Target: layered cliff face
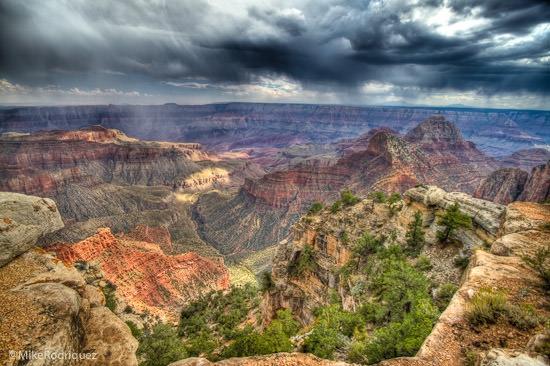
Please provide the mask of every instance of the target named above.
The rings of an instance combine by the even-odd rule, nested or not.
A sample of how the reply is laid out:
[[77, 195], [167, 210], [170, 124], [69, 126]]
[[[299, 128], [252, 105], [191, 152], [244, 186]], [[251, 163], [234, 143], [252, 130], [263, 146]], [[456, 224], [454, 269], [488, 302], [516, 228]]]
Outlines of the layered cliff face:
[[200, 141], [209, 149], [225, 150], [242, 147], [279, 147], [310, 142], [325, 143], [364, 133], [373, 128], [385, 126], [404, 133], [436, 113], [445, 115], [448, 120], [454, 121], [468, 139], [476, 143], [481, 150], [493, 156], [506, 156], [517, 150], [533, 148], [535, 144], [548, 144], [550, 140], [550, 113], [543, 111], [503, 111], [449, 108], [445, 109], [374, 107], [356, 107], [329, 105], [272, 104], [253, 103], [231, 103], [197, 106], [183, 106], [171, 104], [160, 106], [101, 106], [20, 108], [0, 110], [0, 131], [31, 132], [43, 129], [59, 129], [74, 130], [93, 123], [121, 130], [134, 137], [146, 140], [192, 142]]
[[350, 188], [360, 194], [375, 190], [383, 190], [391, 192], [401, 192], [419, 183], [436, 184], [444, 188], [471, 192], [483, 175], [478, 170], [460, 163], [456, 157], [429, 154], [419, 147], [404, 140], [382, 131], [371, 138], [367, 150], [341, 158], [333, 167], [308, 167], [269, 174], [258, 180], [247, 180], [242, 188], [258, 202], [277, 208], [288, 207], [292, 205], [300, 207], [308, 204], [315, 200], [324, 200], [332, 198], [344, 187]]
[[546, 149], [537, 148], [535, 149], [519, 150], [510, 155], [506, 156], [499, 160], [501, 166], [514, 168], [518, 167], [525, 171], [529, 172], [533, 168], [537, 166], [545, 164], [546, 162], [550, 160], [550, 151]]
[[328, 202], [336, 200], [343, 189], [351, 189], [355, 194], [366, 195], [372, 191], [401, 192], [422, 183], [436, 185], [448, 190], [456, 190], [471, 193], [485, 175], [471, 165], [461, 164], [455, 156], [443, 156], [426, 153], [420, 146], [385, 132], [379, 132], [369, 139], [367, 150], [352, 154], [341, 158], [332, 166], [310, 166], [268, 174], [259, 179], [247, 179], [238, 195], [231, 197], [215, 192], [201, 197], [195, 206], [195, 217], [199, 225], [199, 231], [204, 239], [227, 254], [247, 249], [262, 249], [286, 238], [290, 233], [290, 227], [297, 217], [307, 209], [312, 202], [317, 200]]
[[[454, 264], [455, 258], [471, 254], [473, 248], [482, 246], [484, 241], [493, 242], [498, 234], [500, 220], [505, 210], [504, 206], [473, 198], [463, 193], [454, 192], [448, 193], [436, 187], [419, 187], [408, 190], [397, 214], [393, 214], [388, 204], [366, 200], [335, 214], [325, 210], [319, 215], [302, 217], [293, 227], [294, 240], [281, 242], [273, 261], [272, 277], [276, 285], [275, 289], [266, 293], [262, 311], [265, 320], [271, 320], [279, 309], [291, 309], [294, 316], [305, 327], [313, 322], [313, 311], [316, 307], [328, 305], [330, 301], [330, 290], [336, 291], [342, 299], [344, 309], [352, 310], [355, 302], [346, 284], [340, 282], [338, 271], [350, 258], [356, 241], [365, 231], [373, 236], [388, 235], [395, 230], [397, 244], [404, 245], [407, 226], [416, 211], [422, 211], [427, 243], [422, 253], [433, 261], [432, 279], [441, 284], [448, 282], [458, 284], [460, 280], [460, 271]], [[456, 233], [461, 247], [437, 245], [436, 232], [440, 229], [436, 222], [435, 213], [441, 213], [455, 203], [459, 203], [461, 210], [473, 218], [473, 228], [461, 229]], [[298, 278], [294, 277], [288, 273], [289, 266], [299, 260], [306, 244], [316, 250], [317, 269], [313, 272], [308, 272]], [[341, 239], [345, 232], [347, 240]]]
[[489, 200], [503, 204], [507, 204], [513, 201], [522, 201], [541, 202], [550, 199], [550, 161], [545, 164], [538, 166], [532, 169], [531, 174], [528, 174], [520, 169], [504, 168], [499, 169], [493, 172], [480, 182], [474, 193], [474, 197]]
[[31, 134], [5, 133], [0, 136], [0, 148], [3, 153], [0, 159], [0, 190], [34, 194], [55, 199], [67, 227], [51, 239], [75, 242], [94, 234], [97, 228], [109, 226], [116, 232], [126, 232], [140, 224], [169, 226], [181, 233], [186, 242], [207, 245], [198, 237], [182, 196], [213, 189], [231, 189], [242, 185], [245, 179], [261, 176], [265, 172], [256, 164], [230, 156], [225, 159], [204, 151], [199, 143], [171, 143], [136, 140], [117, 130], [109, 130], [97, 125], [74, 131], [39, 131]]
[[524, 187], [523, 191], [518, 198], [519, 201], [524, 201], [539, 202], [544, 201], [550, 199], [550, 160], [546, 164], [533, 168], [529, 177]]
[[405, 136], [405, 140], [415, 143], [420, 145], [423, 150], [430, 154], [442, 156], [455, 156], [461, 163], [471, 165], [480, 172], [487, 173], [493, 170], [499, 165], [496, 159], [486, 155], [477, 149], [474, 143], [464, 140], [461, 132], [454, 123], [447, 121], [443, 115], [435, 115], [430, 118], [409, 131]]
[[142, 225], [127, 234], [121, 234], [115, 237], [108, 228], [99, 229], [96, 235], [72, 245], [68, 243], [57, 243], [45, 246], [45, 250], [54, 251], [60, 259], [72, 264], [78, 261], [90, 262], [98, 260], [107, 280], [117, 287], [117, 292], [123, 296], [128, 304], [135, 312], [143, 314], [148, 313], [156, 315], [165, 320], [176, 321], [178, 309], [184, 304], [211, 290], [226, 289], [229, 285], [229, 273], [224, 266], [222, 258], [208, 259], [191, 252], [179, 255], [167, 255], [164, 250], [173, 251], [169, 232], [162, 228], [149, 228]]
[[516, 200], [522, 192], [528, 177], [528, 173], [518, 168], [501, 168], [489, 174], [485, 179], [484, 178], [474, 192], [473, 197], [487, 200], [503, 204], [508, 204]]
[[29, 194], [54, 195], [61, 192], [70, 184], [79, 183], [89, 187], [102, 183], [141, 185], [173, 185], [194, 173], [200, 172], [201, 168], [195, 161], [208, 159], [208, 155], [202, 151], [200, 144], [146, 142], [128, 138], [122, 132], [115, 130], [108, 130], [100, 126], [93, 126], [76, 131], [42, 131], [25, 135], [3, 135], [0, 139], [0, 148], [3, 152], [0, 162], [0, 168], [4, 173], [0, 182], [0, 189]]
[[[119, 365], [138, 366], [135, 354], [138, 344], [131, 334], [130, 329], [105, 306], [105, 298], [100, 290], [87, 284], [75, 268], [38, 248], [27, 249], [21, 256], [19, 250], [11, 251], [13, 255], [7, 264], [0, 266], [0, 300], [2, 312], [2, 320], [0, 324], [0, 363], [8, 365], [14, 364], [41, 365], [51, 362], [61, 366], [75, 365], [75, 359], [89, 354], [88, 359], [81, 360], [79, 364], [86, 365]], [[0, 208], [0, 216], [5, 221], [10, 220], [9, 226], [0, 231], [3, 252], [20, 246], [19, 240], [26, 241], [28, 237], [37, 234], [42, 235], [62, 226], [61, 219], [54, 203], [50, 200], [34, 197], [1, 192], [0, 196], [8, 205], [3, 204]], [[27, 234], [12, 235], [12, 231], [16, 231], [22, 227], [26, 227]], [[31, 351], [36, 355], [54, 354], [50, 358], [43, 356], [36, 359], [31, 358]], [[7, 241], [13, 245], [6, 245]], [[15, 355], [8, 352], [15, 351]]]

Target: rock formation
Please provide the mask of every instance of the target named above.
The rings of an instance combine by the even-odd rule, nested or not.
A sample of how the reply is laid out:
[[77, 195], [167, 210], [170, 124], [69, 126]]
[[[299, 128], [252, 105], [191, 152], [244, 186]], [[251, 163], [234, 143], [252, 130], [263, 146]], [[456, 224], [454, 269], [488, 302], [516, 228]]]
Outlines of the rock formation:
[[550, 199], [550, 160], [547, 163], [533, 168], [530, 175], [518, 168], [514, 169], [510, 168], [501, 168], [493, 172], [480, 182], [474, 193], [474, 197], [488, 200], [503, 204], [507, 204], [513, 201], [522, 201], [541, 202]]
[[524, 201], [539, 202], [550, 199], [550, 160], [546, 164], [538, 166], [532, 169], [531, 173], [526, 183], [525, 184], [524, 189], [518, 198], [519, 201]]
[[443, 115], [435, 115], [430, 118], [409, 131], [404, 138], [408, 141], [419, 144], [424, 151], [430, 154], [442, 156], [455, 156], [462, 164], [472, 164], [479, 172], [487, 173], [495, 169], [498, 165], [497, 160], [486, 155], [477, 149], [474, 143], [464, 140], [461, 132], [454, 123], [447, 121]]
[[[431, 272], [432, 280], [441, 283], [448, 282], [455, 283], [459, 288], [415, 357], [403, 357], [380, 362], [380, 366], [464, 366], [468, 354], [475, 354], [479, 364], [494, 366], [501, 365], [545, 365], [549, 361], [535, 347], [547, 338], [544, 322], [540, 322], [532, 328], [518, 326], [508, 322], [473, 326], [467, 316], [470, 300], [482, 288], [497, 288], [503, 290], [509, 304], [525, 303], [532, 307], [540, 319], [548, 318], [547, 295], [542, 280], [536, 272], [524, 264], [521, 256], [530, 255], [550, 244], [550, 205], [518, 202], [505, 206], [473, 198], [465, 194], [456, 192], [448, 193], [436, 187], [417, 187], [404, 192], [405, 200], [393, 215], [388, 205], [365, 200], [335, 213], [324, 212], [303, 217], [294, 227], [294, 240], [280, 243], [274, 259], [272, 277], [276, 286], [264, 294], [262, 313], [266, 320], [272, 319], [274, 311], [281, 309], [291, 309], [293, 314], [302, 325], [312, 324], [314, 320], [311, 312], [316, 306], [329, 304], [331, 288], [341, 297], [344, 308], [352, 310], [355, 303], [343, 284], [339, 282], [338, 270], [350, 257], [352, 244], [361, 232], [368, 232], [374, 235], [395, 231], [397, 243], [404, 244], [404, 232], [414, 213], [419, 210], [423, 214], [426, 243], [422, 253], [429, 257], [434, 268]], [[272, 366], [287, 365], [349, 365], [345, 363], [325, 361], [306, 354], [281, 354], [234, 358], [214, 363], [202, 358], [193, 358], [175, 362], [173, 366], [225, 365], [229, 366], [260, 365]], [[472, 218], [473, 227], [459, 230], [457, 240], [462, 246], [459, 250], [436, 245], [434, 233], [438, 228], [434, 215], [455, 203], [459, 203], [461, 210]], [[287, 267], [300, 256], [306, 243], [315, 249], [316, 269], [295, 277], [288, 276]], [[471, 255], [469, 265], [463, 273], [452, 266], [453, 259], [460, 255]], [[343, 231], [349, 236], [345, 241], [341, 239]]]
[[550, 151], [546, 149], [540, 148], [533, 149], [521, 150], [515, 152], [512, 154], [502, 158], [499, 161], [500, 165], [504, 167], [510, 167], [514, 168], [518, 167], [525, 171], [529, 172], [533, 167], [545, 164], [546, 162], [550, 160]]
[[[454, 265], [454, 259], [472, 252], [473, 248], [482, 246], [484, 239], [492, 243], [498, 235], [500, 219], [504, 212], [504, 206], [473, 198], [463, 193], [455, 192], [448, 193], [436, 187], [416, 187], [405, 192], [405, 201], [398, 214], [393, 215], [387, 204], [379, 204], [369, 200], [365, 200], [335, 215], [325, 210], [321, 214], [310, 217], [304, 217], [292, 228], [294, 240], [280, 243], [273, 261], [272, 276], [277, 288], [266, 293], [262, 307], [263, 315], [266, 320], [272, 319], [277, 309], [288, 308], [302, 325], [307, 326], [313, 322], [312, 312], [316, 307], [329, 304], [329, 290], [338, 291], [345, 309], [352, 309], [354, 299], [340, 282], [336, 271], [350, 259], [354, 244], [364, 231], [376, 236], [396, 231], [398, 243], [404, 244], [407, 225], [417, 210], [422, 210], [427, 242], [435, 243], [437, 227], [435, 213], [442, 212], [455, 203], [459, 203], [461, 210], [473, 218], [473, 229], [462, 229], [457, 233], [462, 246], [459, 252], [451, 248], [438, 249], [434, 246], [426, 245], [424, 254], [433, 260], [435, 278], [441, 283], [454, 282], [458, 284], [460, 272]], [[289, 276], [287, 269], [290, 263], [297, 261], [306, 243], [318, 251], [317, 270], [297, 278]], [[341, 236], [345, 232], [349, 238], [348, 242], [343, 242]]]
[[480, 183], [474, 192], [473, 197], [487, 200], [503, 204], [508, 204], [516, 200], [523, 190], [529, 174], [518, 168], [501, 168], [491, 173], [484, 179]]
[[96, 235], [73, 245], [66, 243], [56, 243], [43, 247], [49, 251], [54, 251], [60, 259], [72, 264], [78, 261], [91, 262], [95, 260], [99, 262], [107, 280], [111, 282], [133, 310], [138, 313], [150, 313], [158, 316], [164, 320], [176, 321], [178, 309], [185, 303], [197, 298], [206, 291], [224, 289], [229, 286], [229, 273], [223, 264], [223, 258], [210, 259], [204, 258], [192, 252], [178, 255], [166, 255], [164, 250], [173, 250], [169, 232], [160, 228], [154, 229], [143, 226], [139, 226], [127, 234], [121, 234], [116, 238], [108, 228], [99, 229]]
[[350, 189], [357, 195], [368, 195], [371, 191], [402, 192], [421, 183], [436, 185], [448, 190], [456, 190], [471, 193], [485, 175], [471, 165], [461, 164], [455, 156], [443, 156], [425, 153], [419, 145], [411, 143], [385, 132], [380, 132], [370, 138], [367, 150], [352, 154], [339, 159], [334, 165], [326, 167], [310, 166], [268, 174], [260, 179], [247, 179], [238, 195], [233, 197], [229, 197], [215, 193], [202, 197], [194, 207], [201, 234], [207, 241], [226, 254], [245, 249], [261, 249], [286, 238], [290, 232], [290, 227], [297, 217], [306, 210], [313, 201], [318, 200], [328, 203], [337, 199], [342, 189]]
[[190, 358], [172, 363], [168, 366], [288, 366], [352, 366], [354, 365], [344, 362], [330, 361], [322, 359], [310, 354], [294, 353], [278, 353], [262, 356], [257, 356], [242, 358], [233, 358], [217, 362], [211, 362], [203, 358]]
[[21, 194], [4, 192], [0, 192], [0, 267], [10, 262], [11, 260], [34, 246], [38, 239], [46, 234], [50, 233], [62, 228], [63, 224], [55, 203], [51, 200], [33, 196], [28, 196]]
[[[54, 361], [57, 366], [74, 365], [78, 357], [89, 357], [80, 362], [81, 365], [119, 365], [138, 366], [135, 354], [138, 344], [132, 336], [129, 328], [109, 310], [104, 307], [105, 299], [100, 290], [87, 284], [75, 268], [38, 248], [29, 249], [0, 268], [0, 299], [1, 304], [0, 341], [0, 364], [44, 365]], [[21, 235], [21, 240], [28, 241], [32, 235], [40, 235], [59, 228], [61, 219], [53, 201], [21, 195], [10, 194], [10, 204], [0, 206], [0, 217], [9, 217], [27, 227], [30, 232], [29, 236]], [[41, 353], [42, 357], [31, 359], [31, 352], [37, 355]], [[9, 248], [21, 248], [17, 244]], [[2, 197], [7, 198], [8, 194], [2, 193]], [[9, 240], [18, 240], [15, 235]], [[3, 243], [2, 250], [7, 250]], [[16, 352], [10, 355], [9, 350]], [[10, 230], [16, 226], [8, 226]], [[20, 253], [18, 249], [13, 254]]]

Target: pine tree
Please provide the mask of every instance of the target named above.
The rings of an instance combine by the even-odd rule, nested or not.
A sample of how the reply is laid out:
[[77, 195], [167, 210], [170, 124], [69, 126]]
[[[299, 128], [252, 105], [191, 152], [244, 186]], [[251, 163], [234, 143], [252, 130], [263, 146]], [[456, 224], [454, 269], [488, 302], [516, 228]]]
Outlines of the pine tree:
[[437, 238], [442, 242], [449, 241], [449, 238], [455, 238], [455, 230], [459, 228], [470, 228], [472, 224], [471, 218], [467, 215], [461, 212], [458, 203], [453, 204], [455, 205], [450, 206], [445, 214], [435, 214], [440, 218], [437, 223], [439, 225], [444, 226], [444, 231], [437, 231]]
[[422, 211], [417, 211], [414, 215], [414, 220], [408, 224], [408, 230], [406, 234], [406, 240], [408, 245], [412, 248], [413, 252], [417, 254], [421, 250], [425, 243], [425, 233], [422, 229], [423, 224]]

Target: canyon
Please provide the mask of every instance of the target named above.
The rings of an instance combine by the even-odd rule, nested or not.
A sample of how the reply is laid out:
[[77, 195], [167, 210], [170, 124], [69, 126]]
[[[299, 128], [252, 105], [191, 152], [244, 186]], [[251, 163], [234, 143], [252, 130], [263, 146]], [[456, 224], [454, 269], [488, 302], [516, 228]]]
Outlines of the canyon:
[[157, 106], [119, 106], [115, 105], [50, 107], [21, 107], [0, 110], [0, 132], [30, 132], [56, 129], [77, 130], [95, 123], [109, 129], [118, 129], [135, 138], [147, 140], [201, 143], [209, 150], [223, 151], [247, 147], [282, 147], [294, 144], [333, 142], [341, 138], [353, 137], [367, 132], [371, 129], [384, 126], [405, 133], [434, 114], [443, 114], [449, 120], [455, 122], [466, 138], [476, 144], [480, 150], [494, 157], [504, 157], [516, 151], [550, 143], [550, 113], [545, 111], [495, 110], [448, 108], [365, 107], [326, 105], [242, 103], [222, 103], [206, 105], [184, 105], [168, 104]]
[[67, 263], [72, 264], [78, 261], [90, 262], [98, 261], [105, 275], [105, 279], [115, 286], [119, 294], [123, 297], [134, 313], [154, 315], [163, 321], [176, 322], [178, 310], [185, 304], [199, 297], [210, 290], [223, 290], [229, 286], [229, 273], [225, 267], [222, 258], [204, 258], [192, 252], [170, 256], [166, 252], [174, 252], [169, 233], [165, 228], [151, 228], [141, 225], [127, 234], [120, 234], [115, 237], [108, 228], [98, 229], [97, 234], [78, 243], [54, 243], [41, 247], [45, 250], [55, 252], [57, 257]]
[[[330, 304], [331, 291], [337, 294], [345, 311], [354, 311], [360, 305], [351, 293], [353, 285], [336, 273], [352, 258], [352, 245], [364, 234], [395, 236], [396, 244], [406, 247], [405, 232], [415, 212], [421, 211], [427, 243], [421, 253], [433, 263], [428, 279], [438, 286], [449, 282], [460, 289], [415, 358], [387, 364], [435, 364], [463, 358], [457, 337], [469, 337], [463, 314], [471, 292], [492, 281], [484, 275], [491, 271], [510, 273], [513, 281], [504, 285], [515, 295], [520, 284], [531, 287], [535, 275], [519, 265], [520, 249], [529, 253], [550, 239], [542, 226], [549, 220], [546, 203], [550, 198], [550, 151], [539, 147], [549, 143], [550, 112], [520, 111], [231, 103], [201, 106], [106, 106], [13, 108], [0, 110], [0, 191], [15, 192], [0, 204], [0, 212], [24, 212], [24, 217], [45, 214], [44, 223], [27, 225], [20, 216], [0, 216], [0, 234], [10, 246], [9, 254], [0, 253], [0, 280], [15, 278], [16, 269], [27, 266], [38, 271], [21, 278], [26, 287], [39, 271], [56, 274], [39, 276], [40, 283], [60, 283], [73, 289], [77, 295], [63, 288], [63, 294], [75, 299], [74, 313], [84, 321], [69, 326], [101, 339], [89, 321], [95, 313], [110, 322], [105, 300], [95, 295], [113, 293], [117, 301], [113, 323], [127, 353], [134, 354], [136, 345], [128, 337], [128, 329], [120, 319], [146, 329], [159, 322], [176, 324], [182, 307], [212, 291], [224, 291], [236, 285], [230, 275], [238, 267], [257, 285], [261, 271], [271, 271], [275, 287], [265, 292], [260, 311], [264, 325], [276, 318], [277, 310], [290, 309], [303, 328], [315, 324], [314, 309]], [[445, 247], [436, 244], [437, 217], [456, 202], [473, 221], [472, 228], [458, 230], [458, 244]], [[292, 353], [222, 361], [220, 365], [301, 363], [336, 365], [344, 363], [320, 360], [312, 356]], [[287, 269], [301, 259], [307, 245], [315, 250], [318, 268], [296, 279]], [[361, 202], [330, 212], [327, 208], [348, 188]], [[394, 207], [367, 197], [375, 191], [404, 194]], [[517, 332], [518, 341], [509, 346], [522, 353], [531, 334]], [[483, 346], [469, 345], [484, 357], [499, 346], [495, 342]], [[315, 200], [325, 205], [319, 214], [304, 215]], [[453, 262], [470, 257], [470, 264], [464, 273]], [[85, 348], [86, 341], [80, 336], [71, 349]], [[180, 364], [205, 364], [207, 360], [182, 360]], [[453, 337], [447, 337], [451, 327], [460, 329]], [[242, 265], [255, 254], [254, 266]], [[436, 350], [442, 344], [449, 345], [446, 353]], [[539, 301], [542, 295], [536, 289], [532, 298]], [[508, 260], [514, 269], [503, 266]]]

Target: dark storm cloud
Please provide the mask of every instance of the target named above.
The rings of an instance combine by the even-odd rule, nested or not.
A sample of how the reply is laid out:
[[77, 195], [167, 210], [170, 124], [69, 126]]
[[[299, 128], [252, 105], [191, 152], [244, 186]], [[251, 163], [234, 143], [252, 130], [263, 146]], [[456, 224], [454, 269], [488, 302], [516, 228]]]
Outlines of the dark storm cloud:
[[[452, 0], [448, 2], [453, 12], [451, 21], [463, 19], [484, 20], [468, 32], [457, 34], [439, 31], [431, 24], [428, 16], [413, 19], [416, 12], [431, 14], [445, 2], [437, 0], [427, 0], [415, 3], [404, 1], [314, 1], [281, 6], [276, 2], [261, 7], [252, 2], [240, 12], [204, 1], [86, 1], [56, 2], [5, 0], [0, 2], [0, 77], [27, 83], [55, 82], [61, 79], [104, 72], [162, 81], [198, 78], [216, 82], [247, 82], [261, 74], [279, 75], [290, 78], [309, 88], [321, 85], [332, 85], [344, 88], [359, 86], [368, 81], [389, 82], [399, 87], [448, 88], [459, 90], [480, 90], [488, 94], [504, 91], [527, 91], [546, 95], [550, 92], [548, 62], [540, 62], [539, 58], [548, 57], [549, 31], [532, 33], [536, 26], [549, 21], [549, 2], [528, 0], [496, 1]], [[531, 38], [502, 47], [500, 36], [506, 36]]]

